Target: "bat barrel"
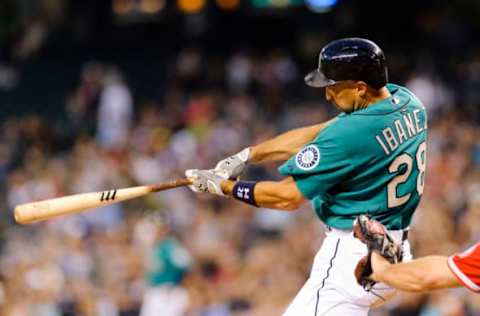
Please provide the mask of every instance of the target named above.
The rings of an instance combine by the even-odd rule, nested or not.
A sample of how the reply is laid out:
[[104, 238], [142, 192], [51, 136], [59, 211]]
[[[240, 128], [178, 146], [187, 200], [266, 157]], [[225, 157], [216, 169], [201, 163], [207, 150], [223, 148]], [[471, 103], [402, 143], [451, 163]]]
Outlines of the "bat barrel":
[[55, 217], [62, 215], [78, 213], [83, 211], [100, 207], [144, 196], [150, 193], [192, 184], [189, 179], [180, 179], [178, 180], [161, 184], [132, 187], [128, 188], [78, 194], [51, 199], [35, 202], [23, 204], [16, 206], [14, 210], [14, 217], [16, 222], [22, 224], [27, 224]]
[[40, 201], [18, 205], [14, 211], [15, 220], [19, 223], [26, 224], [55, 217], [62, 215], [78, 213], [87, 210], [105, 206], [127, 200], [143, 196], [152, 192], [151, 186], [138, 186], [129, 188], [108, 190], [104, 191], [78, 194]]

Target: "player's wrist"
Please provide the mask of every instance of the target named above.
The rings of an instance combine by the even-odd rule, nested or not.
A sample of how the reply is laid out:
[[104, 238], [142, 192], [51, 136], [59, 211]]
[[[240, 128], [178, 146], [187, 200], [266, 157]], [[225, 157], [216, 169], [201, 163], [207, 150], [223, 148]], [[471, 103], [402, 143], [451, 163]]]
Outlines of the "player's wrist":
[[258, 182], [252, 181], [237, 181], [233, 186], [231, 193], [233, 197], [234, 198], [238, 200], [254, 206], [258, 206], [255, 199], [255, 194], [254, 190], [257, 183]]
[[226, 196], [228, 196], [232, 195], [233, 188], [236, 182], [231, 180], [223, 180], [220, 184], [220, 186], [223, 192]]
[[372, 271], [373, 271], [370, 277], [372, 279], [376, 281], [382, 281], [382, 277], [384, 274], [386, 269], [391, 265], [385, 258], [375, 251], [373, 251], [371, 255], [371, 263]]
[[261, 163], [265, 159], [265, 155], [262, 150], [262, 147], [260, 146], [252, 146], [250, 147], [249, 148], [249, 154], [248, 163], [253, 164]]

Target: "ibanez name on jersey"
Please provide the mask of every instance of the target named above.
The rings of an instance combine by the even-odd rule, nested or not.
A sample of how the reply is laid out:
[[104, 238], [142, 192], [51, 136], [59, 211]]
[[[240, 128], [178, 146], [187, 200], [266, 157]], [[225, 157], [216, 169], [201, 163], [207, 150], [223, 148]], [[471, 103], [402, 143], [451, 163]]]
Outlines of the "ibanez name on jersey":
[[410, 112], [405, 111], [402, 115], [402, 118], [394, 121], [394, 126], [384, 128], [381, 133], [375, 136], [375, 138], [378, 143], [387, 156], [397, 149], [399, 146], [409, 139], [426, 130], [427, 128], [427, 122], [426, 118], [421, 119], [420, 115], [422, 111], [420, 109], [416, 109]]

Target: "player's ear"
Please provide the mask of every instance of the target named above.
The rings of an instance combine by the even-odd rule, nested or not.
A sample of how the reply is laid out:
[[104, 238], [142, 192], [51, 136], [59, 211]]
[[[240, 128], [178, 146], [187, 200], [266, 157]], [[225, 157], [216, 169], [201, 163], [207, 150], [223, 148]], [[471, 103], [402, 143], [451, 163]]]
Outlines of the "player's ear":
[[364, 81], [357, 81], [356, 84], [357, 84], [357, 88], [358, 94], [360, 97], [364, 97], [365, 96], [367, 92], [368, 86]]

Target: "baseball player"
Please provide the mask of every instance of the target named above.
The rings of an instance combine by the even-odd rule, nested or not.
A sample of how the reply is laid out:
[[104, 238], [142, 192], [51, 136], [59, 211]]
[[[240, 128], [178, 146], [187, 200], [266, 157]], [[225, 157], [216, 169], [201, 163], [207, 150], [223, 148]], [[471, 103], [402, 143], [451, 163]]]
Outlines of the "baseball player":
[[[326, 99], [335, 105], [342, 113], [326, 123], [291, 131], [220, 161], [213, 170], [187, 170], [185, 175], [193, 179], [191, 190], [229, 196], [252, 205], [283, 210], [294, 210], [306, 199], [310, 200], [317, 215], [326, 224], [327, 232], [321, 248], [315, 257], [309, 278], [284, 313], [285, 316], [302, 315], [367, 315], [370, 307], [394, 293], [393, 289], [380, 282], [368, 292], [358, 285], [353, 272], [357, 263], [367, 252], [366, 246], [352, 236], [352, 225], [356, 216], [367, 213], [373, 218], [384, 224], [395, 239], [403, 245], [406, 260], [410, 255], [407, 232], [413, 213], [419, 202], [423, 191], [425, 177], [427, 120], [425, 109], [415, 95], [404, 87], [387, 83], [388, 77], [385, 57], [380, 47], [371, 41], [359, 38], [346, 38], [331, 42], [322, 49], [319, 56], [319, 66], [305, 77], [306, 85], [318, 88], [325, 87]], [[287, 160], [278, 170], [285, 178], [279, 181], [232, 181], [243, 172], [248, 163]]]
[[147, 285], [144, 295], [141, 309], [140, 316], [155, 316], [159, 315], [180, 316], [185, 314], [188, 304], [188, 293], [181, 283], [192, 264], [190, 255], [186, 249], [177, 239], [172, 236], [168, 218], [159, 213], [155, 213], [147, 217], [148, 223], [154, 225], [155, 244], [149, 256], [146, 269], [146, 281]]
[[392, 264], [380, 254], [376, 250], [372, 252], [370, 260], [371, 268], [373, 272], [368, 278], [375, 281], [384, 283], [401, 290], [415, 292], [425, 292], [433, 290], [463, 286], [475, 292], [480, 292], [480, 241], [465, 251], [448, 257], [442, 256], [428, 256], [420, 258], [404, 263]]

